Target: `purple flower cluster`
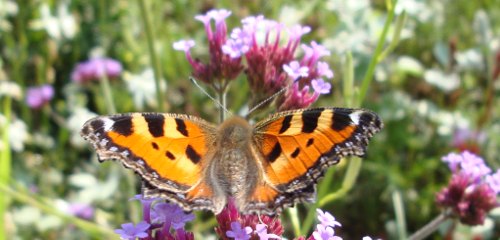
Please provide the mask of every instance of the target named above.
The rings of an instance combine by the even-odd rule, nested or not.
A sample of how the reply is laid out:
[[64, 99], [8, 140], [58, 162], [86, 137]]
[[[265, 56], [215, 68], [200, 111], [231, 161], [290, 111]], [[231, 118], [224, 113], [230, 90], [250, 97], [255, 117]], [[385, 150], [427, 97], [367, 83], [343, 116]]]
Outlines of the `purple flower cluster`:
[[233, 200], [231, 200], [221, 213], [216, 216], [217, 221], [219, 225], [215, 229], [220, 239], [228, 240], [231, 239], [239, 240], [258, 239], [262, 240], [275, 239], [281, 239], [281, 236], [284, 230], [278, 217], [271, 217], [264, 215], [258, 216], [253, 214], [245, 215], [240, 215]]
[[143, 207], [143, 220], [135, 225], [132, 223], [126, 223], [121, 225], [122, 229], [116, 229], [115, 233], [119, 234], [122, 239], [127, 239], [134, 240], [137, 238], [148, 240], [170, 239], [185, 240], [190, 240], [194, 239], [193, 233], [185, 231], [184, 227], [186, 223], [194, 219], [194, 215], [191, 213], [185, 213], [178, 205], [167, 203], [158, 198], [146, 198], [141, 195], [137, 195], [131, 200], [140, 200]]
[[339, 222], [335, 220], [335, 217], [328, 212], [324, 212], [320, 209], [317, 209], [317, 217], [320, 223], [316, 225], [316, 229], [313, 233], [312, 236], [314, 240], [342, 240], [342, 238], [338, 236], [335, 236], [335, 233], [334, 228], [337, 226], [342, 226]]
[[456, 217], [458, 217], [462, 223], [470, 225], [477, 225], [483, 223], [487, 213], [495, 207], [499, 206], [497, 200], [497, 196], [500, 191], [500, 169], [491, 175], [492, 170], [484, 163], [483, 159], [478, 156], [467, 151], [465, 151], [459, 154], [451, 153], [441, 159], [447, 163], [450, 169], [453, 173], [450, 182], [447, 187], [442, 190], [437, 194], [436, 199], [437, 203], [441, 206], [450, 209]]
[[[326, 62], [320, 61], [322, 57], [329, 56], [330, 52], [321, 45], [313, 41], [310, 45], [300, 43], [302, 36], [310, 31], [310, 28], [301, 26], [287, 27], [281, 23], [267, 19], [262, 16], [252, 16], [245, 18], [241, 21], [242, 27], [234, 28], [228, 39], [225, 19], [232, 13], [226, 10], [210, 10], [204, 15], [197, 16], [196, 19], [204, 23], [209, 44], [210, 60], [208, 64], [204, 64], [197, 60], [193, 59], [190, 53], [190, 48], [194, 46], [194, 40], [184, 40], [174, 43], [174, 49], [184, 51], [188, 60], [192, 67], [194, 77], [198, 78], [207, 83], [217, 86], [223, 81], [235, 79], [244, 70], [253, 95], [250, 104], [250, 108], [284, 88], [288, 88], [283, 96], [277, 99], [278, 110], [284, 110], [308, 107], [317, 100], [320, 94], [328, 94], [331, 90], [331, 84], [324, 81], [334, 76], [333, 72]], [[295, 54], [300, 45], [304, 56], [299, 60], [295, 58]], [[243, 56], [246, 60], [246, 66], [241, 65]], [[214, 19], [215, 30], [213, 29], [211, 23]]]
[[52, 86], [47, 84], [42, 86], [34, 87], [30, 87], [27, 89], [26, 96], [26, 103], [30, 108], [35, 109], [39, 109], [45, 105], [53, 98], [54, 94], [54, 90]]
[[73, 82], [81, 84], [87, 83], [93, 81], [98, 81], [104, 77], [111, 79], [119, 77], [122, 71], [122, 67], [121, 63], [113, 59], [107, 58], [96, 58], [83, 62], [79, 63], [76, 67], [71, 74], [71, 78]]

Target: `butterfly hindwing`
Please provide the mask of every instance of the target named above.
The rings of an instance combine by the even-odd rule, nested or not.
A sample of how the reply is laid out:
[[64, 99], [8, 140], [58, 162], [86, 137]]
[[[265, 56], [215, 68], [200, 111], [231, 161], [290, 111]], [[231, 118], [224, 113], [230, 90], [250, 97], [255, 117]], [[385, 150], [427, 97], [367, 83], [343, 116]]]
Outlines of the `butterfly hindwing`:
[[[314, 197], [314, 185], [328, 167], [338, 162], [342, 157], [350, 155], [364, 156], [369, 139], [381, 129], [383, 124], [378, 116], [372, 112], [360, 109], [332, 108], [316, 108], [295, 110], [278, 113], [256, 124], [254, 136], [257, 147], [261, 152], [261, 159], [267, 185], [279, 191], [275, 196], [274, 208], [302, 201], [311, 201]], [[261, 191], [254, 194], [253, 199], [258, 201], [263, 193], [268, 195], [272, 192], [269, 187], [269, 191]]]
[[[201, 119], [187, 115], [175, 114], [145, 113], [123, 114], [97, 117], [86, 122], [80, 133], [84, 138], [91, 142], [97, 153], [100, 160], [111, 159], [118, 159], [127, 167], [132, 169], [144, 179], [145, 194], [161, 196], [181, 204], [187, 210], [198, 207], [193, 202], [201, 204], [210, 205], [206, 200], [211, 198], [209, 189], [201, 189], [200, 183], [203, 176], [203, 168], [206, 163], [204, 157], [209, 150], [210, 144], [214, 141], [215, 127]], [[205, 206], [208, 210], [211, 206]]]

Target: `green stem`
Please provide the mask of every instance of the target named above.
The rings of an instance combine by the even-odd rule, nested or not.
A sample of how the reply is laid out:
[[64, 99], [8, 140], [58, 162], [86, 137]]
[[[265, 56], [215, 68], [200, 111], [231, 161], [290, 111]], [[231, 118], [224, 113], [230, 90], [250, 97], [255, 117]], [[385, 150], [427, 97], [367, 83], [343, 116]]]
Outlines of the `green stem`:
[[451, 213], [448, 209], [446, 211], [437, 216], [436, 218], [419, 230], [409, 237], [408, 240], [419, 240], [424, 239], [432, 233], [436, 231], [441, 224], [446, 220], [448, 219]]
[[288, 214], [289, 214], [292, 225], [294, 232], [295, 236], [300, 236], [301, 231], [300, 224], [297, 207], [291, 207], [293, 208], [288, 208]]
[[115, 114], [116, 112], [116, 107], [115, 107], [113, 99], [110, 85], [108, 77], [107, 78], [106, 74], [103, 74], [101, 78], [100, 84], [105, 100], [106, 107], [108, 114]]
[[1, 195], [7, 195], [12, 197], [18, 201], [32, 206], [37, 208], [44, 212], [58, 217], [64, 220], [65, 222], [70, 223], [82, 229], [89, 234], [95, 237], [102, 239], [118, 239], [118, 235], [107, 229], [94, 223], [77, 218], [59, 211], [48, 205], [37, 200], [26, 194], [14, 190], [10, 188], [6, 185], [0, 182], [0, 191], [5, 193]]
[[358, 104], [361, 104], [363, 102], [374, 74], [375, 68], [379, 61], [379, 55], [381, 54], [389, 28], [395, 15], [395, 5], [397, 4], [397, 0], [394, 0], [394, 3], [391, 2], [391, 0], [386, 0], [386, 6], [388, 11], [388, 15], [384, 25], [383, 30], [378, 40], [377, 46], [375, 50], [374, 54], [369, 64], [368, 69], [362, 82], [358, 98]]
[[392, 196], [394, 208], [396, 220], [398, 239], [407, 239], [406, 225], [404, 207], [403, 201], [401, 195], [401, 193], [397, 190], [392, 193]]
[[320, 207], [325, 205], [341, 197], [345, 196], [354, 185], [356, 181], [358, 175], [361, 168], [362, 163], [362, 159], [361, 159], [357, 157], [353, 157], [348, 160], [348, 162], [349, 162], [346, 174], [342, 183], [342, 184], [341, 188], [337, 191], [333, 193], [327, 195], [319, 201], [319, 205]]
[[[9, 130], [11, 115], [11, 97], [5, 96], [3, 103], [5, 122], [1, 129], [3, 149], [0, 154], [0, 183], [5, 185], [9, 183], [10, 179], [11, 171], [11, 154], [9, 138]], [[0, 240], [5, 240], [7, 235], [5, 227], [5, 214], [8, 207], [8, 198], [6, 195], [0, 194]]]
[[145, 0], [138, 0], [140, 11], [144, 26], [145, 30], [150, 59], [153, 69], [155, 82], [157, 99], [158, 103], [159, 111], [165, 111], [164, 106], [164, 102], [163, 93], [160, 87], [160, 81], [162, 73], [161, 72], [160, 62], [157, 57], [155, 48], [153, 40], [154, 38], [151, 21], [148, 17], [147, 9]]

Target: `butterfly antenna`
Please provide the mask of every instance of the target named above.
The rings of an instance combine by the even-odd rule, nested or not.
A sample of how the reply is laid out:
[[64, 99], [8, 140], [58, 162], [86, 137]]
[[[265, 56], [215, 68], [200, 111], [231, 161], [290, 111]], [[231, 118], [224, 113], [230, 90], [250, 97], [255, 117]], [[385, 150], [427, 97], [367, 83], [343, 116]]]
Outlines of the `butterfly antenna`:
[[285, 87], [281, 89], [280, 90], [269, 97], [265, 99], [259, 103], [251, 109], [248, 111], [247, 115], [250, 115], [251, 113], [259, 108], [266, 103], [272, 100], [283, 93], [296, 82], [300, 80], [300, 77], [290, 83]]
[[208, 93], [203, 87], [199, 85], [195, 78], [191, 77], [189, 77], [189, 78], [193, 84], [199, 88], [202, 92], [203, 93], [215, 103], [215, 104], [229, 115], [232, 115], [232, 113], [223, 105], [217, 100]]

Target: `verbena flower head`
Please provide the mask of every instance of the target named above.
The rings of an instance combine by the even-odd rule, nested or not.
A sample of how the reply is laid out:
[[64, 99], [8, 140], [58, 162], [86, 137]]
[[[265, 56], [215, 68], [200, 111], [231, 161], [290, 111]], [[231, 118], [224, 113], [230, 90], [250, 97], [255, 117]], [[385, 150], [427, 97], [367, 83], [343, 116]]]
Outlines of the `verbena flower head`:
[[122, 227], [121, 229], [117, 229], [116, 228], [115, 233], [119, 234], [121, 239], [134, 240], [137, 238], [144, 238], [150, 236], [147, 232], [150, 226], [151, 225], [145, 222], [146, 221], [142, 221], [135, 225], [135, 227], [133, 223], [126, 223], [121, 225]]
[[[236, 222], [240, 223], [241, 229], [246, 229], [247, 226], [251, 231], [248, 239], [262, 239], [259, 237], [268, 237], [268, 239], [275, 239], [283, 234], [284, 230], [281, 224], [279, 217], [270, 217], [266, 215], [260, 215], [260, 217], [254, 214], [242, 215], [239, 213], [233, 199], [231, 199], [226, 207], [216, 217], [218, 225], [215, 230], [219, 238], [224, 239], [233, 239], [233, 237], [230, 237], [226, 234], [231, 231], [230, 235], [236, 234], [233, 228], [234, 223]], [[241, 236], [244, 235], [240, 232]]]
[[318, 220], [319, 220], [321, 225], [326, 226], [334, 227], [339, 226], [339, 227], [341, 226], [340, 222], [336, 221], [335, 217], [331, 214], [328, 212], [324, 212], [320, 209], [317, 209], [316, 211], [318, 215], [317, 216]]
[[122, 71], [122, 67], [121, 63], [113, 59], [109, 58], [95, 58], [78, 64], [71, 74], [72, 81], [81, 84], [86, 83], [92, 81], [98, 81], [104, 77], [111, 79], [118, 77]]
[[466, 151], [459, 154], [451, 153], [443, 157], [443, 161], [447, 163], [453, 174], [447, 187], [440, 191], [436, 196], [436, 201], [441, 206], [450, 209], [455, 216], [459, 218], [462, 223], [472, 225], [482, 224], [488, 212], [495, 207], [500, 205], [497, 201], [497, 195], [500, 191], [498, 184], [500, 181], [500, 175], [498, 172], [494, 174], [490, 175], [491, 169], [485, 165], [483, 159], [478, 156]]
[[30, 87], [27, 89], [26, 96], [26, 103], [30, 108], [35, 109], [39, 109], [48, 103], [53, 98], [54, 94], [54, 90], [52, 86], [47, 84], [37, 87]]
[[[174, 43], [173, 47], [177, 50], [184, 51], [189, 62], [193, 69], [193, 76], [202, 81], [210, 84], [224, 80], [232, 80], [236, 78], [243, 69], [240, 59], [233, 58], [223, 53], [222, 47], [227, 39], [227, 27], [225, 21], [226, 18], [231, 15], [230, 11], [223, 9], [219, 10], [210, 10], [204, 15], [195, 16], [195, 19], [201, 21], [204, 25], [209, 45], [209, 61], [205, 65], [198, 60], [193, 59], [190, 53], [190, 50], [195, 44], [193, 40], [182, 40]], [[212, 20], [214, 23], [214, 27], [212, 27]]]
[[[120, 234], [122, 238], [128, 239], [121, 234], [125, 233], [131, 236], [135, 233], [142, 234], [140, 238], [149, 237], [148, 239], [163, 239], [190, 240], [194, 239], [193, 233], [185, 231], [184, 227], [186, 223], [194, 219], [194, 214], [185, 212], [177, 205], [164, 202], [161, 198], [148, 198], [141, 195], [137, 195], [130, 200], [139, 200], [143, 207], [143, 221], [134, 228], [132, 223], [122, 225], [122, 229], [118, 229], [116, 232]], [[143, 227], [147, 224], [147, 228]]]
[[231, 229], [226, 232], [226, 236], [232, 238], [236, 240], [246, 240], [250, 239], [250, 233], [252, 233], [252, 228], [247, 226], [248, 227], [242, 227], [240, 222], [236, 221], [232, 221], [234, 222], [231, 222]]
[[[298, 26], [288, 27], [281, 23], [267, 19], [260, 15], [247, 17], [241, 20], [242, 27], [233, 28], [228, 38], [225, 20], [231, 13], [226, 10], [212, 10], [195, 18], [204, 24], [209, 44], [210, 58], [207, 64], [202, 63], [191, 56], [190, 49], [195, 43], [191, 40], [185, 40], [174, 43], [174, 49], [184, 51], [187, 59], [192, 66], [194, 77], [213, 85], [218, 81], [235, 79], [240, 73], [245, 72], [252, 94], [249, 106], [253, 107], [282, 89], [286, 88], [285, 94], [276, 100], [277, 110], [284, 110], [308, 107], [322, 94], [331, 93], [331, 84], [324, 80], [333, 78], [333, 73], [326, 62], [320, 61], [322, 57], [329, 56], [330, 52], [321, 45], [315, 42], [301, 45], [301, 37], [311, 31], [310, 27]], [[303, 53], [301, 59], [295, 57], [300, 45]], [[241, 65], [244, 57], [246, 65]], [[212, 19], [215, 23], [212, 28]]]

